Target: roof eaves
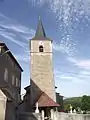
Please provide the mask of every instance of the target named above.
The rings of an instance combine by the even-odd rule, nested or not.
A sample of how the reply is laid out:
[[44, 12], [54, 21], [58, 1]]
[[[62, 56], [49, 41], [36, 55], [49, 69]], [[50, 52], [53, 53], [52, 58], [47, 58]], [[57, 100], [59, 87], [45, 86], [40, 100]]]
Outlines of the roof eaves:
[[[10, 56], [16, 63], [22, 72], [23, 72], [23, 70], [15, 58], [10, 51], [8, 53]], [[9, 50], [5, 43], [0, 43], [0, 46], [2, 46], [6, 49], [4, 50]]]

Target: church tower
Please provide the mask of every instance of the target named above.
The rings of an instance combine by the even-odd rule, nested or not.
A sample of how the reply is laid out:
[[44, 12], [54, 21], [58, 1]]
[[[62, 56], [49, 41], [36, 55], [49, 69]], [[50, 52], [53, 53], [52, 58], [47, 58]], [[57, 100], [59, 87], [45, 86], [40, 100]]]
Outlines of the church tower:
[[43, 92], [49, 96], [53, 101], [56, 101], [55, 86], [54, 78], [53, 73], [52, 55], [53, 54], [52, 51], [52, 40], [51, 40], [47, 37], [45, 33], [44, 28], [40, 19], [39, 20], [39, 21], [35, 36], [35, 37], [30, 40], [30, 57], [31, 61], [30, 62], [30, 70], [31, 68], [30, 73], [31, 71], [30, 75], [31, 79], [30, 78], [31, 88], [30, 86], [31, 92], [31, 102], [32, 106], [37, 100], [39, 96], [40, 97], [41, 92]]

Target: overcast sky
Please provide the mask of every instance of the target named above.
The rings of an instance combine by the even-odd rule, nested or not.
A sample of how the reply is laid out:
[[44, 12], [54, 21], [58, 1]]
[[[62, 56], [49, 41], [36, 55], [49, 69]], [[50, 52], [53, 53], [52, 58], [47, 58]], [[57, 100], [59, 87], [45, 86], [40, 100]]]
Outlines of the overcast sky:
[[41, 16], [43, 24], [44, 27], [47, 35], [48, 36], [52, 39], [53, 39], [53, 57], [54, 77], [57, 88], [58, 86], [57, 91], [59, 92], [66, 97], [77, 96], [81, 96], [84, 94], [90, 95], [90, 0], [37, 0], [1, 0], [0, 3], [0, 41], [5, 42], [8, 47], [19, 62], [22, 67], [24, 71], [22, 75], [22, 93], [25, 92], [23, 88], [28, 85], [30, 84], [30, 63], [29, 44], [29, 40], [34, 36], [35, 32], [38, 22], [38, 16]]

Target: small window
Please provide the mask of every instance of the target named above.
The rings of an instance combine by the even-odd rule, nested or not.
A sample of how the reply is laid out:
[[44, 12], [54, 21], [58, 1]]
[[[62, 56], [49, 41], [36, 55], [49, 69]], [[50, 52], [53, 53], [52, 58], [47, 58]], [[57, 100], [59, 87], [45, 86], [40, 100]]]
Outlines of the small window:
[[16, 78], [16, 87], [20, 86], [19, 85], [18, 78]]
[[15, 85], [15, 77], [16, 76], [12, 75], [12, 85]]
[[41, 44], [39, 47], [39, 52], [43, 52], [43, 46]]
[[8, 81], [8, 70], [9, 69], [5, 68], [4, 75], [4, 80], [7, 81]]

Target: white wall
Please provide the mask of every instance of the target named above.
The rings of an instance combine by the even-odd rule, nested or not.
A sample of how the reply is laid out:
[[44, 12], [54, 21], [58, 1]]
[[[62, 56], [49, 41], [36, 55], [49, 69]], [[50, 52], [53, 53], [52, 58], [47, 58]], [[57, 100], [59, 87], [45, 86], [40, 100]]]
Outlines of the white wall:
[[5, 120], [5, 116], [6, 108], [6, 104], [7, 98], [1, 90], [0, 91], [0, 120]]
[[90, 114], [81, 114], [71, 113], [73, 114], [69, 113], [64, 113], [54, 112], [54, 115], [53, 120], [90, 120]]

